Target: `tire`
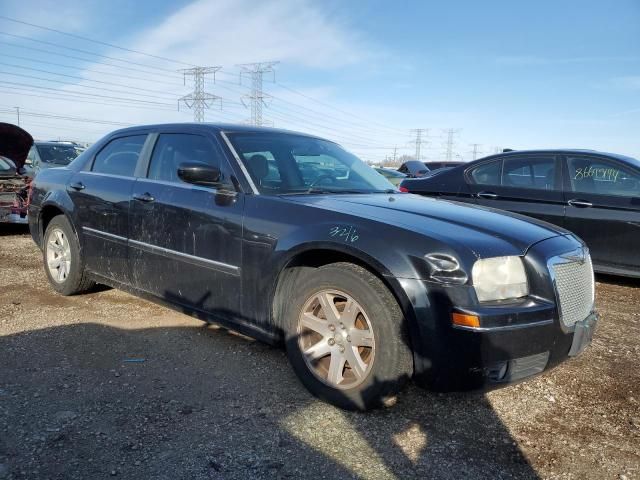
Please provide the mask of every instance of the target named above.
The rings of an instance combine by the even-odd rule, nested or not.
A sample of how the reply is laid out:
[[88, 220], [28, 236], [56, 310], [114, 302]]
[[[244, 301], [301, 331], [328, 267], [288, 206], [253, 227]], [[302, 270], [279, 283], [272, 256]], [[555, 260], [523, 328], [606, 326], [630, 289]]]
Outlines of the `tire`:
[[305, 269], [300, 273], [283, 313], [287, 355], [294, 370], [301, 381], [313, 395], [338, 407], [349, 410], [365, 410], [391, 404], [402, 387], [413, 374], [413, 359], [403, 315], [395, 299], [379, 278], [365, 269], [354, 264], [339, 262], [313, 269]]
[[58, 293], [67, 296], [85, 292], [94, 286], [94, 282], [87, 276], [84, 266], [84, 261], [76, 234], [69, 221], [64, 215], [58, 215], [49, 222], [44, 235], [43, 250], [43, 258], [45, 270], [50, 284]]

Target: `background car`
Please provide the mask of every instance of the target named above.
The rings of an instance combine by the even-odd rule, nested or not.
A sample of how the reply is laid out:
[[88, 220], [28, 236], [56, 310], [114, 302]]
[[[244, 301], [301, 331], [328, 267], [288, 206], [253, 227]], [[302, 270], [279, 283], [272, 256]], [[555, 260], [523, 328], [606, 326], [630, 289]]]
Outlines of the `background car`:
[[399, 186], [402, 181], [408, 176], [396, 170], [390, 168], [378, 167], [373, 167], [376, 171], [382, 175], [391, 183], [396, 186]]
[[398, 171], [412, 178], [417, 178], [425, 175], [429, 172], [429, 168], [422, 162], [416, 160], [412, 160], [404, 163], [399, 167]]
[[49, 168], [65, 166], [75, 159], [82, 151], [75, 145], [68, 142], [44, 142], [36, 141], [30, 149], [27, 158], [30, 164], [30, 168], [36, 173], [41, 170]]
[[640, 231], [640, 161], [626, 156], [587, 150], [537, 150], [533, 151], [511, 151], [484, 158], [452, 169], [430, 178], [403, 181], [401, 190], [422, 195], [459, 200], [529, 215], [564, 227], [580, 236], [589, 246], [596, 271], [606, 273], [640, 277], [640, 249], [637, 245]]
[[12, 124], [0, 123], [0, 223], [27, 223], [27, 212], [29, 196], [30, 177], [24, 167], [27, 153], [33, 142], [31, 135], [20, 127]]
[[454, 161], [431, 161], [429, 162], [423, 162], [426, 167], [432, 172], [445, 168], [452, 168], [463, 164], [466, 162]]

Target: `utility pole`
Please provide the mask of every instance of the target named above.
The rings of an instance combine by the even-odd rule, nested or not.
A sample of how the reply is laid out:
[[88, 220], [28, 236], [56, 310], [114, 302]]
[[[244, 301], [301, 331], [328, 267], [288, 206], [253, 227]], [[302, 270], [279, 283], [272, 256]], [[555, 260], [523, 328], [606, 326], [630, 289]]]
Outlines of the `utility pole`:
[[396, 165], [397, 157], [397, 146], [394, 146], [393, 157], [393, 163], [394, 167]]
[[428, 143], [423, 138], [423, 133], [426, 137], [430, 129], [419, 128], [421, 129], [412, 129], [411, 132], [416, 134], [415, 145], [415, 159], [419, 161], [421, 160], [421, 149], [422, 145]]
[[470, 145], [473, 147], [471, 154], [472, 152], [472, 159], [475, 160], [477, 159], [479, 153], [481, 153], [479, 147], [481, 147], [481, 144], [474, 143]]
[[242, 75], [248, 75], [251, 79], [251, 95], [245, 95], [242, 99], [242, 103], [247, 107], [245, 100], [249, 100], [251, 112], [250, 124], [258, 126], [264, 125], [262, 114], [263, 108], [266, 104], [265, 100], [271, 97], [263, 92], [263, 77], [265, 73], [272, 73], [275, 82], [275, 71], [273, 67], [280, 62], [274, 61], [272, 62], [261, 62], [236, 65], [241, 69], [240, 76], [240, 80], [242, 83]]
[[204, 79], [207, 74], [213, 74], [215, 79], [215, 73], [223, 67], [217, 66], [214, 67], [196, 67], [180, 70], [183, 73], [185, 85], [187, 76], [193, 76], [194, 80], [194, 91], [191, 93], [182, 97], [178, 101], [178, 109], [181, 101], [189, 108], [194, 111], [194, 122], [204, 122], [204, 110], [209, 108], [212, 103], [222, 98], [204, 91]]
[[17, 107], [14, 107], [17, 113], [17, 125], [20, 126], [20, 107], [16, 106]]
[[446, 149], [445, 158], [446, 156], [446, 161], [452, 161], [453, 157], [453, 152], [455, 145], [454, 136], [461, 130], [457, 129], [450, 128], [444, 132], [447, 134], [447, 140], [445, 145]]

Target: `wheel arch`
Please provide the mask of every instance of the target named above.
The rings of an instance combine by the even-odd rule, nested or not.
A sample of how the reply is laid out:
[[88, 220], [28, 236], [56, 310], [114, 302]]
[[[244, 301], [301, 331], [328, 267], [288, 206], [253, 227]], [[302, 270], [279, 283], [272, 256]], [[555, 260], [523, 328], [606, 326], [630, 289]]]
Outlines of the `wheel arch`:
[[53, 218], [60, 215], [64, 215], [69, 222], [76, 236], [79, 240], [78, 232], [67, 211], [63, 207], [56, 203], [46, 203], [41, 208], [39, 214], [39, 235], [43, 246], [44, 244], [44, 236], [47, 227]]
[[[416, 325], [416, 316], [412, 304], [398, 279], [392, 276], [387, 268], [379, 262], [362, 251], [341, 249], [324, 245], [305, 248], [291, 253], [283, 263], [276, 277], [271, 297], [271, 321], [278, 333], [279, 337], [283, 338], [283, 323], [280, 319], [285, 306], [286, 298], [285, 292], [294, 286], [297, 277], [304, 269], [315, 268], [338, 262], [347, 262], [355, 264], [365, 269], [378, 278], [391, 293], [397, 302], [402, 312], [407, 326], [409, 341], [413, 342]], [[413, 349], [411, 342], [409, 346]]]

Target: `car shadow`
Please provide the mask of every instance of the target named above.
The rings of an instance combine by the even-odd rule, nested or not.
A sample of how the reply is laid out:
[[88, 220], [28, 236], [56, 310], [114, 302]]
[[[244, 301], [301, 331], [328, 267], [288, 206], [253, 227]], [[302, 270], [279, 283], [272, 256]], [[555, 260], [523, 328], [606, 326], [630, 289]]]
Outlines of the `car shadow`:
[[635, 288], [640, 287], [640, 278], [629, 277], [619, 276], [607, 274], [596, 273], [595, 276], [596, 281], [599, 282], [614, 285]]
[[409, 385], [395, 406], [366, 413], [343, 411], [313, 398], [296, 379], [282, 350], [212, 325], [130, 329], [87, 323], [17, 333], [0, 337], [0, 432], [0, 464], [7, 463], [15, 478], [106, 478], [115, 475], [135, 479], [216, 478], [538, 478], [535, 472], [484, 394], [434, 394]]
[[6, 236], [23, 235], [29, 234], [29, 228], [27, 224], [22, 224], [0, 223], [0, 237]]

